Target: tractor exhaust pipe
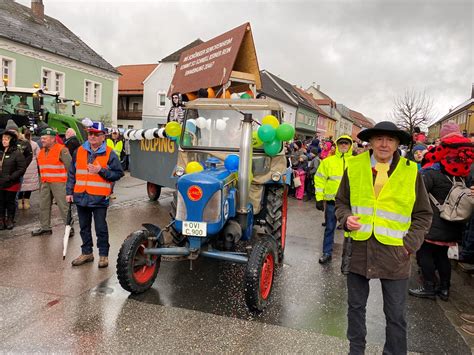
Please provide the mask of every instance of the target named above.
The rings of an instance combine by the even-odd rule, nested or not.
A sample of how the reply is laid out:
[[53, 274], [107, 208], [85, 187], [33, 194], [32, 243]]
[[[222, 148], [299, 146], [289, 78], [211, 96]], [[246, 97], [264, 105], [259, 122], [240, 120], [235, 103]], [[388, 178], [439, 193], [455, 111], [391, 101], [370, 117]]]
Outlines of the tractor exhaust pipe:
[[[240, 144], [240, 154], [238, 176], [238, 187], [239, 193], [238, 210], [237, 212], [245, 216], [248, 212], [248, 207], [250, 184], [250, 176], [252, 165], [252, 121], [253, 123], [252, 114], [245, 113], [242, 125], [242, 132]], [[242, 225], [242, 229], [246, 228]]]

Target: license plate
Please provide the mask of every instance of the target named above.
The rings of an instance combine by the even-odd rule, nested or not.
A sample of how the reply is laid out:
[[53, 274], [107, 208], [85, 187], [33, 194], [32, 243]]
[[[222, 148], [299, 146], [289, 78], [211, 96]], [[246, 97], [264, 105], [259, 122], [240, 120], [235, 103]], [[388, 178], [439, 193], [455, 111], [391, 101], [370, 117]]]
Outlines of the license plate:
[[203, 222], [183, 221], [183, 226], [182, 231], [183, 235], [190, 236], [204, 237], [207, 236], [207, 223]]

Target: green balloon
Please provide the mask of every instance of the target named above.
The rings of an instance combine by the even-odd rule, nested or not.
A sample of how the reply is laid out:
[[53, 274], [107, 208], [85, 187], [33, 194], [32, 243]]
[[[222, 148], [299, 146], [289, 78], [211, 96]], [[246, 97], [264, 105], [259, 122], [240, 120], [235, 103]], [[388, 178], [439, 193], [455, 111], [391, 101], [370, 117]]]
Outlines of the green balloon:
[[245, 93], [241, 95], [240, 98], [243, 99], [249, 99], [253, 98], [247, 93]]
[[266, 154], [272, 157], [277, 155], [281, 150], [281, 141], [274, 139], [276, 140], [274, 140], [270, 142], [264, 143], [264, 150]]
[[273, 141], [275, 139], [276, 131], [271, 125], [267, 124], [262, 124], [258, 129], [258, 136], [264, 143], [268, 143]]
[[192, 144], [192, 139], [189, 133], [185, 133], [183, 139], [183, 146], [191, 146]]
[[258, 136], [257, 130], [252, 133], [252, 147], [254, 148], [258, 148], [262, 146], [263, 142]]
[[279, 125], [276, 131], [276, 138], [281, 141], [288, 141], [294, 138], [295, 130], [293, 126], [287, 123], [286, 123]]

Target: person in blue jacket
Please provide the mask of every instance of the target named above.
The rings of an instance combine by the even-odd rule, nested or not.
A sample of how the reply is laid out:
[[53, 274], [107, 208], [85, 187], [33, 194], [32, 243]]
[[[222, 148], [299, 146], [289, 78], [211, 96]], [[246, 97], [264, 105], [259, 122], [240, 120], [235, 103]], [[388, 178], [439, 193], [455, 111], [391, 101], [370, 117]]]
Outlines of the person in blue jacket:
[[105, 144], [105, 126], [100, 122], [94, 122], [87, 130], [89, 138], [75, 151], [68, 173], [68, 178], [66, 186], [66, 198], [67, 202], [76, 204], [78, 213], [81, 239], [83, 243], [81, 247], [82, 251], [81, 255], [72, 261], [72, 266], [79, 266], [94, 260], [92, 235], [91, 230], [92, 218], [94, 218], [95, 230], [97, 238], [97, 246], [99, 250], [99, 268], [108, 267], [109, 237], [106, 216], [109, 203], [109, 197], [112, 191], [112, 183], [120, 179], [124, 175], [120, 161], [117, 155], [113, 153], [111, 148]]

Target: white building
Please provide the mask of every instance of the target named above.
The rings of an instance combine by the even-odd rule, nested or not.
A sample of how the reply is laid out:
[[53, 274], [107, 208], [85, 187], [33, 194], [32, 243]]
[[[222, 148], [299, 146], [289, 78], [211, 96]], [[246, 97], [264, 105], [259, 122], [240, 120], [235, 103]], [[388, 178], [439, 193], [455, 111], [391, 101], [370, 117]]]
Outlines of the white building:
[[204, 42], [198, 39], [168, 56], [162, 59], [157, 66], [143, 82], [144, 87], [143, 102], [142, 127], [145, 128], [153, 128], [166, 123], [168, 113], [171, 107], [171, 102], [167, 97], [168, 91], [174, 75], [181, 53]]

